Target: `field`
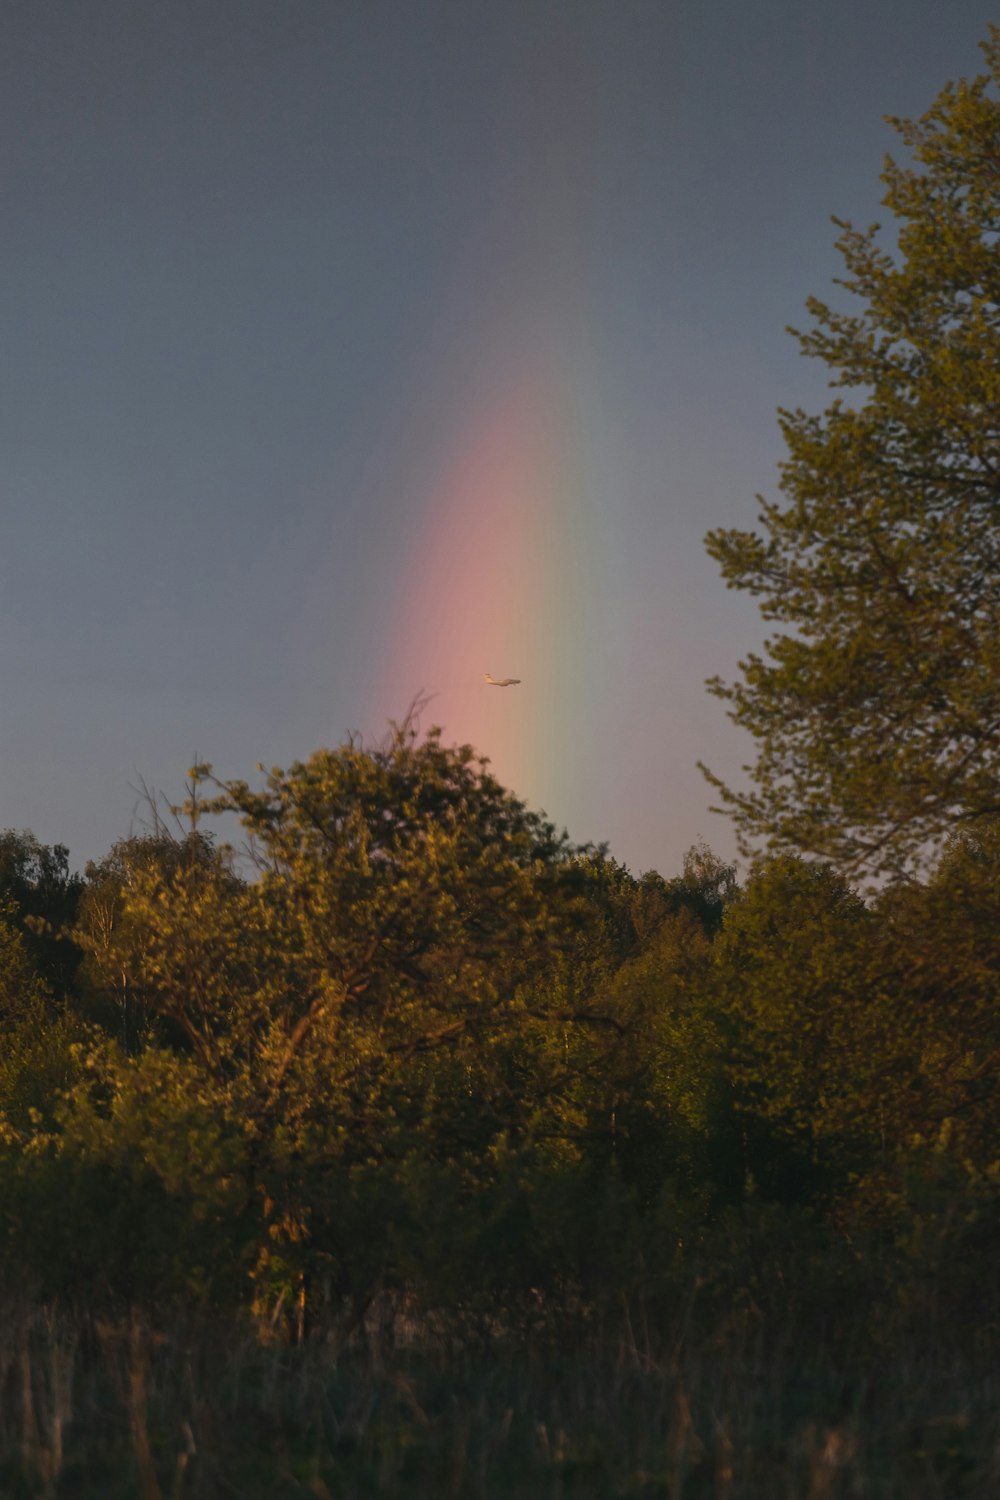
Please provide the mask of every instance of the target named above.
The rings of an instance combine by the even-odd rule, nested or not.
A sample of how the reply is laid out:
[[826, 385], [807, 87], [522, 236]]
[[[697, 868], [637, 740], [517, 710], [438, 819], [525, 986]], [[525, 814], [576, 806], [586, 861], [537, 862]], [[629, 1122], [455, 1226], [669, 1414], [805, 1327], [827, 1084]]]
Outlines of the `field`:
[[411, 1338], [410, 1347], [392, 1347], [386, 1326], [363, 1343], [317, 1334], [297, 1343], [275, 1333], [207, 1325], [161, 1329], [136, 1316], [115, 1321], [74, 1318], [55, 1309], [9, 1305], [3, 1312], [0, 1352], [4, 1396], [0, 1421], [0, 1492], [14, 1500], [45, 1496], [92, 1500], [297, 1497], [505, 1500], [653, 1500], [835, 1500], [955, 1500], [1000, 1492], [1000, 1378], [985, 1349], [951, 1347], [946, 1337], [924, 1347], [912, 1336], [904, 1348], [852, 1347], [850, 1326], [767, 1325], [752, 1317], [711, 1336], [686, 1307], [667, 1342], [625, 1317], [615, 1336], [599, 1329], [574, 1347], [545, 1336], [512, 1347]]

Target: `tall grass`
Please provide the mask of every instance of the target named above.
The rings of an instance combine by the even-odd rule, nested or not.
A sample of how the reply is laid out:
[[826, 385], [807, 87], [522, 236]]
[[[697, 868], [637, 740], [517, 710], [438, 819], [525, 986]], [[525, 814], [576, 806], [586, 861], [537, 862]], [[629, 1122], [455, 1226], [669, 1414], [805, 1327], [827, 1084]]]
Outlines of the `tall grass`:
[[754, 1323], [693, 1330], [688, 1308], [658, 1337], [641, 1307], [632, 1307], [614, 1331], [590, 1329], [586, 1338], [457, 1343], [412, 1334], [405, 1346], [345, 1339], [331, 1328], [293, 1344], [246, 1326], [129, 1314], [108, 1320], [13, 1301], [0, 1308], [0, 1494], [13, 1500], [63, 1496], [81, 1500], [295, 1497], [518, 1500], [710, 1500], [953, 1500], [1000, 1495], [1000, 1372], [953, 1340], [928, 1344], [914, 1328], [890, 1350], [843, 1337], [830, 1338], [828, 1328]]

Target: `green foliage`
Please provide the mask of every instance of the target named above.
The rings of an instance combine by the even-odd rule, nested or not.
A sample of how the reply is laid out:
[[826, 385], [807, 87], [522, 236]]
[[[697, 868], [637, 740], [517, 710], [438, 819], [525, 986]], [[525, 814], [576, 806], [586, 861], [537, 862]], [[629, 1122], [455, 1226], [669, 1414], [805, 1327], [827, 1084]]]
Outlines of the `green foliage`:
[[1000, 1070], [1000, 958], [997, 947], [1000, 850], [992, 824], [976, 838], [956, 838], [929, 881], [888, 887], [870, 907], [830, 868], [783, 854], [760, 862], [728, 915], [713, 953], [712, 995], [724, 1037], [723, 1068], [739, 1112], [748, 1123], [747, 1168], [767, 1192], [810, 1196], [861, 1214], [978, 1213], [1000, 1184], [996, 1091]]
[[[999, 843], [992, 822], [954, 840], [928, 881], [890, 886], [867, 905], [831, 867], [783, 854], [759, 861], [741, 892], [730, 867], [699, 846], [676, 878], [634, 877], [599, 850], [576, 848], [502, 788], [473, 755], [405, 725], [374, 749], [350, 743], [266, 776], [260, 792], [193, 770], [187, 835], [125, 840], [89, 869], [74, 936], [85, 957], [72, 1006], [55, 1004], [12, 922], [0, 923], [0, 1006], [7, 1026], [0, 1066], [0, 1264], [7, 1287], [102, 1314], [183, 1307], [246, 1317], [260, 1338], [307, 1342], [313, 1328], [381, 1364], [401, 1339], [436, 1348], [568, 1347], [607, 1328], [674, 1330], [672, 1336], [789, 1349], [788, 1309], [836, 1340], [824, 1307], [853, 1297], [857, 1336], [890, 1339], [906, 1320], [974, 1323], [975, 1294], [1000, 1210], [1000, 1141], [996, 1124]], [[200, 820], [236, 811], [248, 836], [249, 859], [215, 843]]]
[[666, 1182], [681, 1184], [694, 1195], [719, 1190], [727, 1196], [734, 1188], [728, 1090], [721, 1071], [721, 1039], [714, 1015], [710, 990], [711, 944], [700, 923], [687, 907], [681, 907], [661, 919], [638, 953], [621, 966], [610, 982], [609, 1003], [625, 1031], [620, 1044], [602, 1071], [604, 1107], [609, 1125], [609, 1154], [621, 1179], [635, 1188], [640, 1205], [649, 1210], [659, 1200]]
[[102, 860], [88, 862], [72, 937], [82, 958], [76, 986], [84, 1010], [119, 1039], [125, 1052], [136, 1054], [148, 1034], [151, 1018], [137, 971], [137, 956], [143, 946], [141, 904], [136, 898], [140, 888], [168, 882], [182, 869], [212, 864], [215, 857], [212, 841], [198, 832], [179, 841], [158, 825], [152, 833], [119, 840]]
[[0, 1135], [17, 1140], [30, 1133], [46, 1118], [51, 1116], [53, 1100], [69, 1074], [69, 1048], [77, 1032], [72, 1019], [54, 1005], [49, 990], [39, 976], [29, 955], [26, 937], [15, 925], [18, 913], [9, 898], [0, 909], [0, 1024], [3, 1040], [0, 1050]]
[[81, 955], [68, 935], [75, 919], [83, 882], [69, 870], [69, 852], [64, 845], [45, 846], [30, 831], [7, 829], [0, 832], [0, 899], [9, 902], [13, 918], [23, 933], [29, 957], [54, 994], [61, 997], [71, 988]]
[[[500, 1282], [540, 1278], [537, 1252], [525, 1253], [544, 1196], [525, 1196], [529, 1173], [510, 1170], [540, 1148], [570, 1178], [582, 1160], [594, 1103], [591, 1083], [624, 1029], [603, 1001], [600, 983], [635, 936], [627, 915], [632, 881], [593, 851], [576, 849], [501, 787], [467, 748], [453, 750], [405, 725], [372, 750], [351, 743], [267, 776], [264, 791], [215, 782], [217, 797], [204, 800], [207, 766], [191, 773], [192, 832], [184, 838], [128, 840], [89, 871], [75, 936], [85, 952], [85, 1002], [122, 1044], [94, 1049], [35, 1157], [45, 1172], [88, 1178], [110, 1224], [104, 1187], [117, 1180], [134, 1230], [118, 1234], [108, 1257], [119, 1283], [178, 1292], [227, 1274], [263, 1307], [310, 1295], [365, 1306], [384, 1287], [422, 1287], [426, 1296], [492, 1305]], [[203, 815], [238, 811], [252, 843], [252, 880], [196, 826]], [[501, 1223], [516, 1224], [520, 1255], [502, 1253]], [[185, 1251], [167, 1257], [152, 1245], [173, 1237]], [[447, 1227], [450, 1254], [428, 1231]]]
[[899, 1124], [899, 1139], [934, 1163], [934, 1175], [939, 1176], [943, 1161], [960, 1164], [968, 1186], [1000, 1181], [1000, 1116], [996, 1107], [1000, 1076], [1000, 841], [996, 819], [978, 826], [976, 833], [954, 836], [929, 881], [886, 891], [878, 902], [880, 932], [873, 960], [872, 986], [885, 996], [886, 1036], [892, 1038], [891, 1022], [895, 1021], [895, 1044], [880, 1049], [895, 1055], [883, 1068], [883, 1093]]
[[860, 1059], [853, 1053], [865, 1029], [858, 1016], [866, 1004], [865, 965], [872, 923], [862, 900], [838, 877], [823, 866], [780, 855], [759, 865], [729, 915], [714, 951], [715, 1000], [725, 1020], [729, 1041], [728, 1072], [748, 1108], [763, 1116], [781, 1119], [791, 1130], [804, 1136], [847, 1129], [856, 1116], [855, 1099], [842, 1102], [843, 1091], [853, 1089]]
[[863, 305], [860, 312], [841, 312], [814, 298], [807, 304], [817, 326], [798, 336], [804, 353], [828, 365], [832, 384], [858, 393], [853, 403], [838, 399], [819, 417], [797, 410], [780, 414], [788, 455], [781, 478], [787, 505], [762, 501], [761, 532], [714, 530], [706, 541], [728, 584], [758, 597], [763, 617], [784, 628], [742, 664], [742, 682], [710, 685], [758, 743], [751, 791], [729, 791], [712, 775], [746, 843], [762, 835], [774, 844], [891, 872], [914, 866], [949, 828], [972, 824], [1000, 811], [1000, 530], [996, 521], [1000, 462], [1000, 286], [996, 240], [1000, 211], [1000, 101], [1000, 32], [993, 28], [984, 50], [990, 73], [945, 89], [921, 121], [892, 121], [915, 158], [912, 168], [886, 160], [884, 203], [897, 222], [898, 250], [880, 248], [877, 226], [862, 232], [839, 220], [846, 275], [840, 284]]
[[[54, 1007], [15, 928], [0, 925], [0, 995], [8, 1037], [0, 1068], [0, 1227], [8, 1261], [36, 1288], [106, 1302], [190, 1299], [243, 1306], [290, 1329], [346, 1308], [358, 1329], [416, 1307], [461, 1338], [609, 1315], [637, 1288], [663, 1296], [693, 1254], [715, 1268], [726, 1213], [755, 1203], [807, 1204], [830, 1221], [879, 1224], [916, 1267], [954, 1241], [956, 1204], [967, 1222], [990, 1223], [1000, 1182], [996, 1107], [999, 848], [993, 824], [954, 841], [929, 882], [890, 886], [869, 906], [829, 867], [785, 855], [760, 861], [740, 892], [731, 868], [700, 846], [687, 854], [682, 876], [634, 878], [599, 851], [575, 848], [499, 786], [472, 754], [405, 726], [372, 750], [351, 743], [267, 776], [261, 793], [193, 772], [190, 833], [124, 841], [89, 869], [74, 936], [83, 952], [79, 1013]], [[201, 817], [237, 810], [251, 841], [249, 866], [201, 831]], [[29, 1248], [42, 1239], [50, 1252], [40, 1265]]]

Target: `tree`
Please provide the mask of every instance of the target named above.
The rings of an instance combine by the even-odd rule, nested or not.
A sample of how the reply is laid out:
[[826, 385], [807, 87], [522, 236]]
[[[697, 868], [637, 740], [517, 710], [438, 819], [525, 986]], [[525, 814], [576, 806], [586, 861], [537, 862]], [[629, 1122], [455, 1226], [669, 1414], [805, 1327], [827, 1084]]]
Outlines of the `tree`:
[[27, 952], [42, 976], [57, 995], [64, 994], [72, 985], [80, 959], [80, 953], [68, 934], [74, 921], [83, 885], [81, 878], [69, 871], [69, 850], [63, 845], [46, 846], [29, 830], [4, 829], [0, 834], [0, 896], [10, 901], [24, 936]]
[[[197, 1257], [225, 1221], [234, 1225], [227, 1251], [251, 1278], [258, 1307], [282, 1297], [305, 1313], [307, 1283], [360, 1310], [379, 1288], [440, 1286], [454, 1298], [460, 1267], [490, 1297], [517, 1265], [526, 1288], [540, 1286], [537, 1255], [528, 1267], [514, 1251], [529, 1242], [525, 1161], [539, 1166], [535, 1206], [547, 1200], [545, 1158], [556, 1181], [573, 1177], [588, 1113], [581, 1075], [601, 1072], [624, 1028], [609, 1011], [600, 985], [621, 940], [613, 901], [603, 895], [620, 883], [590, 848], [577, 848], [501, 786], [468, 747], [449, 748], [408, 722], [372, 749], [353, 742], [267, 774], [261, 789], [216, 779], [204, 764], [190, 773], [191, 832], [179, 841], [128, 841], [92, 870], [76, 933], [87, 954], [87, 982], [143, 1024], [114, 1024], [126, 1049], [102, 1039], [61, 1114], [51, 1159], [133, 1182], [152, 1197], [151, 1223], [164, 1224], [172, 1213]], [[202, 814], [237, 813], [250, 840], [244, 862], [200, 833]], [[148, 1257], [137, 1231], [122, 1264]], [[150, 1253], [150, 1286], [172, 1272]], [[446, 1254], [432, 1227], [440, 1224], [451, 1248]]]
[[803, 1180], [815, 1188], [811, 1164], [820, 1156], [855, 1163], [865, 1159], [880, 1128], [878, 1065], [872, 1050], [872, 1036], [881, 1034], [884, 1016], [873, 1017], [869, 983], [869, 958], [875, 924], [861, 897], [829, 866], [782, 853], [757, 862], [738, 901], [729, 910], [713, 951], [712, 1000], [725, 1037], [725, 1067], [739, 1112], [760, 1127], [752, 1131], [746, 1165], [763, 1188], [797, 1192]]
[[1000, 1113], [997, 1108], [1000, 1064], [1000, 821], [992, 820], [951, 838], [936, 868], [926, 883], [901, 883], [883, 892], [878, 903], [879, 931], [872, 950], [869, 990], [884, 997], [882, 1009], [887, 1021], [882, 1038], [868, 1037], [864, 1047], [870, 1061], [882, 1052], [879, 1081], [882, 1108], [896, 1123], [896, 1138], [959, 1167], [959, 1178], [997, 1187], [995, 1164], [1000, 1156]]
[[68, 1072], [69, 1048], [75, 1034], [73, 1020], [54, 1001], [33, 960], [24, 934], [18, 929], [16, 908], [9, 896], [0, 897], [0, 1024], [4, 1043], [0, 1053], [0, 1136], [30, 1128], [32, 1112], [40, 1119], [51, 1112], [53, 1101]]
[[[584, 854], [499, 784], [469, 747], [445, 748], [436, 729], [422, 739], [409, 721], [373, 749], [350, 743], [269, 774], [262, 793], [241, 782], [215, 783], [221, 793], [205, 811], [238, 813], [248, 832], [261, 879], [240, 898], [258, 907], [263, 946], [280, 956], [281, 971], [266, 1002], [272, 1090], [280, 1089], [319, 1032], [340, 1058], [351, 1056], [364, 1072], [374, 1057], [405, 1062], [482, 1034], [517, 1006], [518, 988], [570, 940], [573, 896], [582, 888]], [[212, 779], [210, 766], [193, 771], [194, 785]], [[251, 923], [245, 912], [236, 925]], [[229, 1010], [219, 1015], [230, 1026]]]
[[952, 838], [927, 882], [894, 882], [867, 905], [831, 865], [781, 853], [758, 861], [713, 946], [712, 1000], [725, 1040], [725, 1065], [737, 1108], [749, 1125], [748, 1166], [764, 1190], [834, 1191], [840, 1212], [848, 1204], [900, 1220], [908, 1199], [946, 1215], [971, 1211], [975, 1202], [996, 1201], [1000, 1129], [997, 1096], [1000, 1079], [1000, 825], [996, 821]]
[[151, 832], [118, 840], [100, 861], [88, 861], [75, 924], [71, 936], [83, 960], [76, 980], [83, 1012], [117, 1036], [126, 1054], [140, 1051], [150, 1022], [144, 991], [134, 982], [143, 938], [129, 894], [145, 883], [146, 889], [156, 889], [158, 880], [166, 884], [180, 871], [211, 867], [218, 863], [211, 838], [198, 831], [179, 839], [158, 821]]
[[951, 828], [972, 827], [1000, 811], [1000, 105], [1000, 30], [993, 28], [983, 47], [990, 73], [946, 87], [920, 121], [890, 120], [915, 158], [909, 167], [885, 160], [883, 202], [897, 220], [897, 248], [881, 248], [878, 224], [862, 232], [837, 219], [846, 275], [838, 284], [862, 303], [862, 311], [837, 311], [815, 298], [806, 303], [816, 325], [798, 336], [803, 353], [826, 362], [833, 386], [857, 393], [852, 401], [838, 397], [819, 417], [799, 409], [779, 413], [788, 452], [780, 483], [788, 504], [761, 500], [760, 531], [714, 530], [706, 541], [728, 584], [758, 597], [763, 618], [784, 628], [741, 664], [742, 681], [708, 684], [758, 742], [751, 791], [730, 790], [706, 770], [735, 820], [745, 850], [758, 838], [879, 872], [914, 868]]

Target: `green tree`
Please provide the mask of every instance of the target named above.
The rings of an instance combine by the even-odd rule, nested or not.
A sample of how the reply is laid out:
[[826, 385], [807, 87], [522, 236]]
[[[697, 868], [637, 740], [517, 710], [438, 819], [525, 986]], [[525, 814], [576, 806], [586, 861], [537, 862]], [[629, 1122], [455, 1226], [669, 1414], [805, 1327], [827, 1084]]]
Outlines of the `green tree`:
[[[623, 941], [619, 908], [629, 883], [505, 791], [468, 747], [449, 748], [407, 723], [373, 749], [352, 742], [266, 775], [261, 789], [217, 781], [205, 765], [191, 773], [192, 832], [171, 846], [131, 841], [92, 870], [78, 928], [94, 986], [119, 1006], [138, 1008], [142, 1026], [115, 1030], [126, 1049], [102, 1042], [64, 1108], [45, 1161], [77, 1161], [103, 1181], [130, 1181], [157, 1225], [174, 1216], [190, 1253], [224, 1221], [241, 1226], [227, 1253], [250, 1272], [258, 1305], [300, 1305], [307, 1281], [361, 1308], [379, 1286], [436, 1286], [454, 1300], [461, 1275], [489, 1296], [517, 1268], [525, 1287], [540, 1284], [527, 1198], [544, 1209], [547, 1159], [558, 1182], [573, 1178], [588, 1114], [580, 1083], [622, 1035], [598, 985]], [[200, 833], [202, 815], [236, 812], [244, 823], [251, 859], [242, 863]], [[156, 1286], [172, 1273], [135, 1232], [127, 1259], [146, 1266]], [[533, 1199], [521, 1168], [533, 1151]], [[447, 1253], [433, 1226], [447, 1226]]]
[[741, 664], [742, 681], [709, 685], [758, 743], [751, 790], [730, 790], [711, 774], [747, 845], [757, 838], [882, 871], [912, 868], [950, 828], [969, 826], [1000, 811], [1000, 101], [1000, 31], [993, 27], [983, 47], [990, 72], [946, 88], [920, 121], [891, 120], [915, 159], [908, 167], [886, 160], [884, 203], [896, 221], [897, 245], [883, 248], [876, 225], [863, 232], [837, 219], [846, 274], [839, 283], [862, 307], [844, 312], [813, 298], [807, 304], [816, 326], [798, 336], [803, 352], [829, 366], [832, 386], [855, 392], [816, 416], [799, 409], [780, 413], [788, 453], [780, 481], [787, 503], [761, 501], [760, 531], [715, 530], [706, 541], [728, 584], [757, 596], [764, 619], [784, 627]]
[[872, 952], [870, 989], [883, 995], [883, 1012], [887, 1020], [881, 1039], [868, 1038], [869, 1057], [882, 1051], [881, 1106], [893, 1123], [894, 1138], [960, 1168], [959, 1176], [997, 1183], [996, 1163], [1000, 1160], [1000, 1113], [996, 1107], [1000, 1078], [1000, 821], [992, 820], [952, 838], [927, 882], [901, 884], [882, 893], [878, 905], [879, 928]]
[[[572, 939], [574, 897], [582, 888], [585, 854], [499, 784], [469, 747], [446, 748], [435, 729], [422, 739], [408, 723], [373, 750], [352, 743], [268, 774], [260, 793], [242, 782], [218, 783], [220, 795], [203, 810], [241, 815], [260, 879], [239, 892], [239, 900], [259, 904], [261, 916], [240, 915], [246, 941], [233, 934], [232, 949], [246, 951], [256, 925], [269, 952], [280, 953], [280, 971], [267, 998], [270, 1093], [280, 1089], [319, 1032], [325, 1049], [364, 1071], [368, 1060], [410, 1062], [418, 1055], [454, 1047], [462, 1037], [481, 1037], [497, 1017], [519, 1006], [520, 986]], [[229, 1010], [204, 1009], [205, 1025], [229, 1024]], [[195, 781], [210, 779], [210, 767], [198, 767]]]
[[77, 988], [85, 1013], [118, 1038], [126, 1054], [138, 1052], [147, 1034], [150, 1020], [144, 991], [137, 982], [137, 957], [143, 942], [141, 917], [138, 925], [130, 892], [165, 882], [182, 870], [218, 863], [211, 839], [199, 832], [178, 839], [159, 821], [152, 832], [120, 839], [102, 859], [88, 862], [72, 938], [83, 958], [77, 978]]
[[80, 952], [68, 934], [74, 922], [83, 885], [81, 878], [69, 870], [69, 850], [61, 844], [46, 846], [29, 830], [4, 829], [0, 834], [0, 897], [7, 898], [24, 935], [27, 952], [42, 976], [57, 995], [65, 994], [72, 985], [80, 959]]
[[0, 899], [0, 1026], [4, 1043], [0, 1052], [0, 1131], [17, 1133], [33, 1129], [32, 1120], [50, 1116], [57, 1093], [69, 1073], [69, 1049], [78, 1029], [64, 1010], [56, 1005], [31, 956], [24, 935], [16, 925], [17, 911], [9, 897]]
[[759, 860], [713, 947], [712, 992], [725, 1039], [725, 1067], [740, 1112], [750, 1124], [747, 1165], [764, 1188], [822, 1190], [882, 1212], [931, 1186], [944, 1213], [957, 1213], [963, 1198], [995, 1195], [1000, 1136], [996, 1098], [1000, 1072], [1000, 956], [996, 936], [1000, 922], [1000, 839], [996, 822], [953, 838], [927, 881], [894, 883], [867, 905], [829, 865], [784, 854]]
[[739, 899], [731, 907], [713, 947], [712, 995], [723, 1038], [724, 1065], [737, 1107], [748, 1126], [744, 1167], [763, 1190], [787, 1197], [813, 1193], [827, 1182], [828, 1167], [841, 1177], [876, 1150], [885, 1114], [881, 1096], [885, 1048], [873, 1055], [872, 1038], [881, 1036], [886, 1013], [875, 1011], [867, 982], [875, 922], [863, 901], [842, 878], [824, 864], [785, 854], [758, 861]]

